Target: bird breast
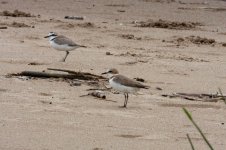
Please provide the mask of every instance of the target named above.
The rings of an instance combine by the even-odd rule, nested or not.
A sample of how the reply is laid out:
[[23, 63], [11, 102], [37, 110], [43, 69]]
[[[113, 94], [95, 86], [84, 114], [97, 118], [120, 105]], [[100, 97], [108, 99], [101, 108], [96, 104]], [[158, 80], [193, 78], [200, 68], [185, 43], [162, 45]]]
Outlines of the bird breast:
[[119, 83], [113, 81], [113, 78], [109, 80], [109, 83], [111, 87], [117, 91], [124, 93], [136, 93], [139, 89], [140, 88], [126, 86]]
[[78, 48], [76, 47], [70, 46], [66, 44], [60, 45], [54, 42], [55, 41], [50, 41], [50, 45], [55, 49], [61, 51], [70, 51], [76, 49], [74, 48]]

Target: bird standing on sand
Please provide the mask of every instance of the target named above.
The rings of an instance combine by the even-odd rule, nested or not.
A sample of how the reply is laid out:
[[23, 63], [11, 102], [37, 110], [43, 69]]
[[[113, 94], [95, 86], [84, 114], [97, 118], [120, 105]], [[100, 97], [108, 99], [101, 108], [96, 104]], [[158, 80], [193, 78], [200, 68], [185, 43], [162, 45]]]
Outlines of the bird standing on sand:
[[108, 74], [109, 76], [109, 83], [111, 87], [117, 91], [124, 93], [125, 99], [123, 107], [127, 107], [127, 104], [129, 96], [128, 94], [131, 93], [135, 93], [141, 89], [141, 88], [148, 89], [149, 87], [131, 79], [119, 74], [118, 70], [114, 68], [111, 69], [110, 68], [107, 72], [101, 73], [104, 74]]
[[70, 39], [62, 35], [57, 35], [56, 33], [52, 32], [50, 32], [47, 37], [46, 35], [44, 38], [49, 38], [49, 40], [51, 47], [52, 47], [57, 50], [61, 51], [65, 51], [66, 53], [65, 57], [62, 60], [62, 62], [65, 62], [66, 59], [69, 54], [69, 50], [70, 51], [74, 50], [80, 47], [82, 47], [86, 48], [86, 46], [79, 45], [75, 43]]

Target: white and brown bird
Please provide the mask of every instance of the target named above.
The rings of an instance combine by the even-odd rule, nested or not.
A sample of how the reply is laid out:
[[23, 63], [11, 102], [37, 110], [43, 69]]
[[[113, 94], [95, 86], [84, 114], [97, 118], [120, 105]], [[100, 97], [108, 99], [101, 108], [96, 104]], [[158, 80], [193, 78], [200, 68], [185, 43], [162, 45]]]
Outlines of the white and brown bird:
[[147, 89], [150, 87], [145, 85], [144, 85], [139, 82], [136, 81], [119, 74], [118, 70], [114, 68], [110, 68], [112, 69], [108, 69], [108, 71], [101, 74], [108, 74], [109, 79], [109, 83], [111, 87], [117, 91], [118, 91], [124, 94], [125, 98], [124, 104], [123, 107], [127, 107], [128, 97], [129, 99], [129, 93], [135, 93], [141, 89], [142, 88]]
[[86, 49], [86, 46], [80, 45], [77, 44], [70, 39], [62, 35], [57, 35], [56, 33], [52, 32], [50, 32], [47, 37], [46, 35], [44, 38], [49, 38], [49, 40], [51, 47], [52, 47], [57, 50], [61, 51], [65, 51], [66, 53], [65, 57], [62, 60], [64, 63], [66, 59], [69, 54], [69, 50], [70, 51], [74, 50], [80, 47], [85, 47]]

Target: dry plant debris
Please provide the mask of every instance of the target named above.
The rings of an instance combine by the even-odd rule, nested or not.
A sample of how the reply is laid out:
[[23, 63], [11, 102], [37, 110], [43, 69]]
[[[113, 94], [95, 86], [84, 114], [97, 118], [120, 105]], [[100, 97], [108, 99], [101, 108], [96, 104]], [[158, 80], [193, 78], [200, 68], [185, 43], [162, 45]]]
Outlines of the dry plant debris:
[[90, 92], [86, 95], [81, 95], [80, 97], [88, 96], [88, 95], [92, 96], [103, 99], [106, 99], [106, 96], [104, 92], [99, 90], [95, 90], [95, 91]]
[[163, 3], [167, 2], [168, 3], [175, 2], [175, 0], [141, 0], [139, 1], [148, 2], [156, 2]]
[[92, 23], [90, 22], [87, 22], [83, 23], [77, 24], [77, 26], [87, 28], [94, 28], [96, 26]]
[[108, 4], [104, 6], [113, 7], [128, 7], [128, 5], [122, 4]]
[[121, 37], [125, 39], [130, 39], [137, 40], [141, 40], [143, 38], [139, 37], [136, 37], [132, 34], [120, 34], [119, 37]]
[[201, 93], [203, 94], [189, 93], [175, 93], [171, 94], [165, 94], [161, 95], [164, 97], [175, 98], [181, 98], [186, 100], [195, 101], [211, 102], [218, 102], [220, 100], [224, 100], [222, 99], [226, 97], [226, 96], [223, 96], [217, 93], [218, 94], [205, 94]]
[[0, 25], [11, 27], [20, 28], [26, 27], [30, 27], [34, 28], [34, 26], [30, 26], [24, 23], [15, 22], [15, 21], [11, 23], [0, 23]]
[[7, 27], [6, 26], [2, 26], [1, 28], [0, 26], [0, 29], [7, 29]]
[[185, 40], [187, 40], [195, 44], [210, 45], [216, 43], [215, 39], [210, 39], [203, 37], [205, 38], [203, 38], [199, 36], [188, 36], [190, 37], [185, 37]]
[[202, 10], [216, 12], [221, 12], [226, 11], [226, 8], [212, 7], [180, 7], [177, 9], [184, 10]]
[[77, 27], [88, 28], [93, 28], [97, 27], [93, 24], [95, 23], [87, 22], [86, 22], [84, 23], [79, 23], [75, 24], [71, 23], [63, 23], [59, 25], [55, 26], [62, 29], [69, 29]]
[[202, 26], [202, 24], [198, 22], [183, 22], [169, 21], [160, 19], [157, 21], [155, 21], [151, 19], [150, 20], [138, 22], [135, 22], [136, 25], [134, 26], [139, 27], [144, 27], [161, 28], [172, 29], [185, 30], [194, 29], [198, 26]]
[[63, 18], [68, 19], [80, 20], [84, 20], [85, 17], [81, 16], [66, 16]]
[[[199, 45], [213, 45], [217, 43], [215, 40], [216, 39], [211, 39], [210, 37], [210, 39], [205, 37], [195, 36], [191, 35], [193, 36], [181, 37], [177, 37], [172, 40], [166, 42], [174, 43], [179, 45], [189, 43], [191, 43]], [[162, 41], [165, 42], [165, 40]]]
[[36, 16], [29, 14], [31, 13], [27, 13], [22, 11], [16, 10], [13, 11], [15, 12], [11, 12], [7, 10], [4, 10], [4, 11], [0, 13], [1, 16], [5, 16], [16, 17], [34, 17]]

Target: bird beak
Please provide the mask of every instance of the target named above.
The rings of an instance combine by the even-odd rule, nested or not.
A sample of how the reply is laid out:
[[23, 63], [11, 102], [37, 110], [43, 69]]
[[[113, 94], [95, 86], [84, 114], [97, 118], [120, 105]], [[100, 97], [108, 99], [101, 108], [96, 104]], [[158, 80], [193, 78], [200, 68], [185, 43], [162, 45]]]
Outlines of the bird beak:
[[43, 38], [47, 38], [51, 36], [48, 36], [50, 35], [46, 36]]
[[108, 72], [104, 72], [103, 74], [102, 72], [102, 75], [105, 74], [109, 73]]

